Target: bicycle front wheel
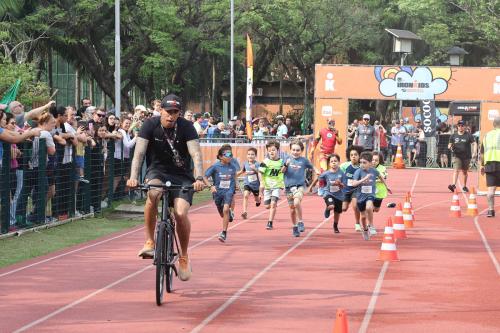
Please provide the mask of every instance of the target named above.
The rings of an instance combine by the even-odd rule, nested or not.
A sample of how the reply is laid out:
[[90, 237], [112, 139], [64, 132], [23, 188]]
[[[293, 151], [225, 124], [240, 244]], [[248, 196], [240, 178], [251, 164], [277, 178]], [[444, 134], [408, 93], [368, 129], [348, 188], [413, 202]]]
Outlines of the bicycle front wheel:
[[167, 248], [166, 244], [167, 236], [167, 232], [165, 223], [158, 223], [156, 243], [155, 253], [156, 275], [156, 303], [159, 307], [162, 303], [165, 283], [165, 275], [166, 267], [168, 267], [167, 262], [166, 250]]
[[166, 250], [167, 265], [165, 265], [166, 287], [167, 293], [171, 293], [173, 289], [172, 287], [173, 281], [173, 274], [174, 270], [172, 264], [173, 266], [174, 254], [174, 240], [173, 233], [171, 232], [167, 232], [167, 241], [166, 246], [167, 252]]

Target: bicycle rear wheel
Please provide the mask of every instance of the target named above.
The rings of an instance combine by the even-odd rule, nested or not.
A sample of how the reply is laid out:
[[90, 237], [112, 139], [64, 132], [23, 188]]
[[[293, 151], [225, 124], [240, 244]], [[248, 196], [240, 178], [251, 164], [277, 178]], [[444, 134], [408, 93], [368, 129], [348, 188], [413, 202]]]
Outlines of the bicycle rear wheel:
[[172, 287], [173, 281], [173, 274], [174, 270], [172, 264], [173, 266], [174, 254], [174, 240], [173, 233], [168, 231], [167, 236], [166, 251], [167, 265], [165, 265], [166, 288], [167, 292], [171, 293], [173, 289]]
[[165, 283], [165, 273], [167, 265], [167, 258], [166, 253], [167, 245], [166, 247], [167, 232], [165, 223], [159, 223], [158, 225], [156, 243], [155, 253], [156, 275], [156, 303], [159, 307], [162, 303]]

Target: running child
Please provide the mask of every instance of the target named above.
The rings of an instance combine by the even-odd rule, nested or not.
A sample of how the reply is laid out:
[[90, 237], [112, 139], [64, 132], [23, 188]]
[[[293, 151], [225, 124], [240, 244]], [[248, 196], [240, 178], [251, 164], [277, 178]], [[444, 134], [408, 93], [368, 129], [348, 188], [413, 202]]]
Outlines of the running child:
[[[230, 206], [229, 217], [229, 222], [233, 222], [234, 218], [235, 201], [234, 198], [233, 199]], [[240, 164], [239, 163], [237, 159], [233, 158], [231, 160], [231, 164], [234, 166], [237, 171], [241, 170]], [[232, 151], [232, 148], [230, 144], [225, 144], [220, 147], [223, 149], [228, 149]]]
[[[374, 206], [374, 212], [379, 212], [382, 204], [383, 199], [387, 197], [388, 194], [386, 185], [377, 178], [376, 182], [376, 186], [375, 199], [373, 202]], [[384, 165], [384, 155], [380, 152], [374, 152], [372, 159], [372, 165], [379, 173], [382, 178], [386, 181], [388, 175], [386, 167]]]
[[280, 145], [277, 141], [271, 140], [266, 144], [266, 148], [268, 155], [260, 165], [258, 170], [263, 175], [260, 187], [261, 194], [263, 195], [265, 208], [270, 209], [268, 222], [266, 228], [268, 230], [273, 230], [273, 220], [275, 216], [278, 202], [280, 195], [280, 190], [284, 188], [284, 165], [283, 161], [279, 156], [279, 151]]
[[[227, 234], [228, 224], [230, 220], [230, 209], [235, 192], [236, 184], [236, 174], [237, 170], [233, 162], [231, 146], [227, 145], [223, 145], [219, 150], [217, 155], [218, 161], [207, 169], [205, 173], [204, 180], [205, 185], [210, 187], [211, 192], [216, 206], [220, 216], [222, 217], [222, 230], [218, 237], [221, 242], [225, 242], [227, 238]], [[213, 181], [213, 185], [210, 186], [207, 178], [211, 177]]]
[[247, 151], [247, 161], [243, 164], [243, 168], [238, 172], [237, 177], [245, 173], [244, 183], [243, 202], [243, 211], [241, 215], [242, 219], [247, 219], [248, 197], [253, 194], [255, 201], [256, 207], [260, 206], [261, 202], [259, 194], [260, 180], [260, 175], [258, 171], [260, 164], [256, 160], [257, 152], [256, 148], [251, 147]]
[[[357, 187], [357, 207], [361, 214], [361, 221], [363, 228], [363, 236], [364, 240], [369, 240], [371, 234], [376, 234], [376, 230], [373, 226], [373, 214], [376, 186], [376, 180], [379, 179], [387, 188], [387, 186], [383, 178], [376, 169], [372, 167], [372, 153], [368, 152], [363, 152], [360, 156], [360, 168], [355, 171], [352, 182], [353, 186]], [[392, 193], [388, 187], [387, 192]]]
[[344, 193], [342, 190], [344, 186], [343, 182], [342, 182], [345, 177], [344, 173], [340, 168], [340, 156], [337, 154], [332, 154], [327, 158], [327, 162], [329, 169], [321, 174], [319, 177], [321, 183], [324, 184], [323, 192], [323, 196], [326, 206], [324, 214], [325, 218], [329, 219], [332, 209], [334, 212], [334, 219], [333, 228], [335, 233], [340, 233], [338, 226], [339, 219], [342, 212], [342, 208], [344, 199]]
[[349, 207], [349, 205], [352, 201], [352, 205], [355, 217], [355, 231], [361, 231], [360, 220], [360, 213], [357, 207], [357, 193], [356, 189], [352, 184], [353, 178], [355, 171], [359, 169], [359, 157], [364, 147], [352, 145], [354, 146], [349, 147], [347, 151], [347, 158], [349, 161], [341, 164], [340, 167], [345, 176], [343, 183], [346, 185], [343, 189], [344, 199], [342, 209], [345, 213]]
[[307, 158], [301, 156], [304, 149], [304, 144], [300, 141], [297, 140], [290, 143], [290, 147], [291, 155], [286, 158], [284, 173], [285, 192], [290, 209], [290, 214], [293, 227], [292, 228], [292, 233], [294, 237], [299, 237], [301, 232], [305, 232], [305, 227], [302, 218], [302, 211], [301, 204], [304, 194], [306, 175], [306, 170], [314, 170], [315, 168]]

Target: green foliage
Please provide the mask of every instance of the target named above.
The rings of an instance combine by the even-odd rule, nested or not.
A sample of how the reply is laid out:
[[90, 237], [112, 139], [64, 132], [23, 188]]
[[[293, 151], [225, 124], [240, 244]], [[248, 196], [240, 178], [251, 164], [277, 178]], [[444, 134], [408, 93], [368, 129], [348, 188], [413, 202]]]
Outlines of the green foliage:
[[38, 102], [46, 102], [49, 97], [49, 88], [45, 82], [41, 82], [36, 79], [36, 69], [34, 64], [15, 64], [5, 59], [3, 62], [0, 61], [0, 81], [0, 96], [2, 96], [6, 90], [8, 90], [17, 79], [21, 79], [21, 86], [18, 95], [16, 99], [22, 103], [29, 106]]

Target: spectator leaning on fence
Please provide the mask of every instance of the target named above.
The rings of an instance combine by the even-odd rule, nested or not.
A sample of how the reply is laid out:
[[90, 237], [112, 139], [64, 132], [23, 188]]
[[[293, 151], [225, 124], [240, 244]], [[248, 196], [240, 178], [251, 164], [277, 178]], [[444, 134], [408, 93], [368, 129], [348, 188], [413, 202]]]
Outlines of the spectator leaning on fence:
[[17, 126], [22, 128], [26, 121], [37, 118], [44, 110], [48, 110], [52, 105], [56, 105], [54, 101], [51, 101], [43, 106], [34, 109], [28, 112], [25, 112], [25, 108], [23, 104], [18, 101], [12, 101], [9, 105], [9, 109], [15, 116]]
[[468, 174], [471, 158], [476, 158], [476, 156], [472, 156], [472, 151], [476, 152], [476, 143], [471, 133], [465, 131], [465, 124], [463, 120], [459, 120], [457, 124], [458, 128], [457, 133], [453, 133], [450, 137], [448, 147], [453, 153], [453, 169], [454, 167], [452, 183], [447, 188], [452, 192], [454, 192], [456, 188], [456, 183], [458, 179], [458, 174], [460, 170], [463, 175], [463, 192], [468, 192], [467, 183]]

